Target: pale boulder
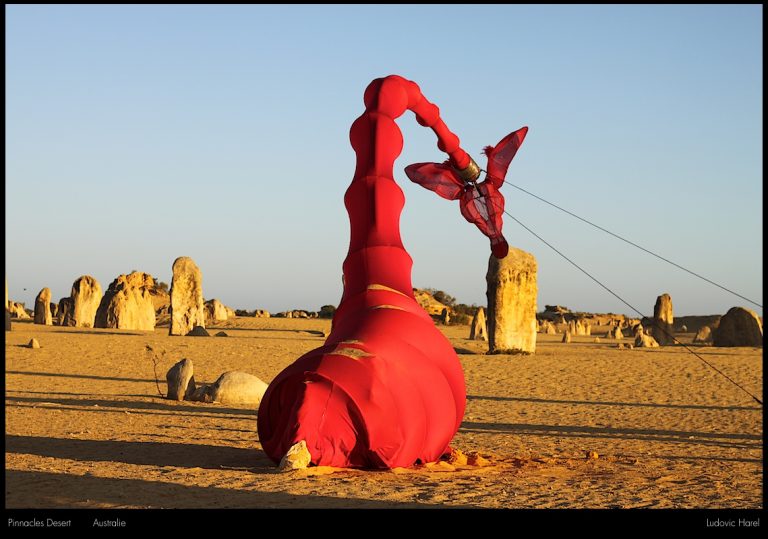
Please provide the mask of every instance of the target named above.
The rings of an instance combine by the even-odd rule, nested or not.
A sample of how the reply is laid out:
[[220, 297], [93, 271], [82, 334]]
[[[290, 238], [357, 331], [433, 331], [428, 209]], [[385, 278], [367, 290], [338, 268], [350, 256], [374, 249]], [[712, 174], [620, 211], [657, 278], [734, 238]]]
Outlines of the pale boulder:
[[240, 371], [230, 371], [222, 374], [218, 379], [210, 388], [209, 392], [211, 401], [226, 404], [242, 404], [259, 405], [268, 385], [256, 376]]

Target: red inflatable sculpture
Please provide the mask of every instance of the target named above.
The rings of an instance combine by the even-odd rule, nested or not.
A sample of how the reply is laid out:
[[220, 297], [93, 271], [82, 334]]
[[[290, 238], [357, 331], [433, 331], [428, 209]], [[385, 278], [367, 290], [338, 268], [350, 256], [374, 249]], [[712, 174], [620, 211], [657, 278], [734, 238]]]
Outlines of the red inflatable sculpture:
[[489, 159], [487, 180], [475, 183], [481, 171], [440, 118], [438, 108], [423, 97], [417, 85], [397, 75], [371, 81], [364, 94], [366, 110], [351, 126], [350, 137], [357, 159], [355, 175], [344, 197], [351, 224], [350, 250], [343, 265], [344, 293], [325, 344], [299, 358], [272, 381], [261, 402], [258, 417], [258, 433], [263, 449], [276, 464], [298, 442], [305, 441], [313, 464], [341, 467], [394, 468], [440, 459], [462, 422], [466, 397], [462, 368], [454, 349], [413, 297], [411, 278], [412, 261], [400, 239], [399, 220], [405, 197], [393, 177], [394, 162], [402, 150], [403, 138], [394, 120], [410, 109], [421, 125], [432, 128], [438, 138], [438, 147], [450, 156], [445, 164], [426, 163], [408, 166], [406, 173], [414, 181], [449, 199], [459, 199], [462, 214], [490, 238], [495, 255], [506, 255], [506, 242], [501, 234], [503, 198], [498, 190], [511, 160], [525, 136], [526, 127], [505, 137], [495, 148], [485, 148]]

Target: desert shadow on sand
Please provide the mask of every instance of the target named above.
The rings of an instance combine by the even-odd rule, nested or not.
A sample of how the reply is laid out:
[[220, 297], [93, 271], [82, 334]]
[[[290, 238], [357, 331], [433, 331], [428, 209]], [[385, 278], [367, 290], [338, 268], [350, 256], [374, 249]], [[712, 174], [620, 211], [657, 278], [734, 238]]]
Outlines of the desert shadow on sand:
[[[465, 421], [461, 424], [460, 431], [479, 433], [507, 433], [521, 435], [563, 437], [568, 437], [634, 439], [646, 441], [681, 443], [748, 449], [758, 449], [762, 447], [762, 443], [748, 443], [749, 440], [762, 441], [762, 435], [729, 433], [710, 433], [691, 431], [678, 431], [603, 427], [560, 425], [522, 424], [500, 423], [482, 423]], [[723, 440], [738, 440], [733, 442]]]
[[261, 472], [277, 472], [277, 469], [262, 450], [210, 445], [158, 442], [138, 442], [99, 440], [89, 440], [43, 437], [6, 435], [6, 453], [30, 454], [39, 456], [88, 462], [118, 462], [127, 464], [181, 467], [186, 468], [221, 469], [222, 466], [255, 469]]
[[14, 374], [15, 375], [40, 376], [45, 377], [56, 377], [77, 378], [99, 380], [119, 381], [130, 382], [155, 382], [155, 379], [139, 379], [133, 378], [111, 377], [78, 374], [62, 373], [39, 372], [33, 371], [12, 371], [6, 371], [6, 375]]
[[256, 417], [257, 409], [225, 408], [215, 404], [199, 403], [193, 405], [189, 404], [176, 404], [177, 401], [171, 401], [155, 396], [147, 396], [147, 398], [154, 398], [157, 402], [147, 401], [132, 401], [93, 399], [55, 398], [10, 396], [6, 396], [6, 405], [21, 404], [55, 404], [69, 406], [109, 408], [128, 408], [138, 410], [157, 410], [178, 413], [182, 412], [203, 413], [207, 412], [219, 414], [251, 416]]
[[[6, 470], [6, 508], [30, 507], [29, 501], [14, 494], [14, 485], [36, 485], [35, 506], [48, 508], [93, 506], [97, 504], [106, 504], [118, 507], [128, 506], [150, 508], [186, 507], [203, 508], [345, 508], [438, 508], [442, 506], [436, 505], [311, 495], [300, 495], [283, 492], [267, 492], [255, 490], [224, 489], [217, 487], [203, 487], [144, 480], [107, 478], [31, 471]], [[66, 497], [61, 493], [77, 493], [77, 498]]]
[[467, 400], [483, 400], [500, 401], [527, 402], [547, 404], [588, 405], [613, 406], [642, 407], [685, 409], [719, 410], [728, 411], [741, 411], [746, 410], [759, 411], [763, 409], [756, 406], [729, 406], [707, 405], [683, 404], [667, 404], [627, 402], [589, 401], [546, 399], [527, 397], [479, 396], [481, 395], [467, 395]]

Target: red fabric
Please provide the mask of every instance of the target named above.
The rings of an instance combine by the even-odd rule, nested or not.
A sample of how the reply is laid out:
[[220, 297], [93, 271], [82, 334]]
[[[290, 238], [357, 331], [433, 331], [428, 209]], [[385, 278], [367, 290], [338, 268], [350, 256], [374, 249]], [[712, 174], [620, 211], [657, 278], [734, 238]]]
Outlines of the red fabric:
[[504, 205], [505, 201], [499, 189], [504, 182], [508, 167], [527, 134], [528, 128], [524, 127], [504, 137], [495, 147], [487, 147], [483, 150], [488, 157], [487, 174], [486, 179], [479, 183], [464, 183], [460, 178], [455, 167], [448, 163], [418, 163], [407, 166], [405, 170], [407, 176], [414, 182], [449, 200], [460, 199], [460, 212], [468, 222], [474, 223], [490, 240], [492, 253], [498, 258], [504, 258], [508, 253], [508, 245], [502, 233]]
[[[351, 126], [350, 138], [357, 160], [354, 177], [344, 197], [351, 224], [350, 250], [343, 265], [345, 287], [343, 297], [334, 317], [332, 331], [323, 346], [304, 355], [280, 373], [269, 386], [261, 402], [258, 417], [259, 438], [265, 452], [276, 464], [296, 442], [305, 441], [315, 465], [386, 468], [411, 466], [417, 461], [435, 461], [444, 453], [462, 421], [466, 397], [462, 368], [454, 349], [413, 297], [411, 279], [412, 260], [402, 245], [398, 223], [405, 196], [393, 178], [393, 164], [402, 149], [403, 139], [395, 120], [407, 110], [415, 112], [418, 123], [432, 128], [438, 137], [438, 147], [449, 154], [450, 165], [463, 170], [469, 163], [469, 156], [460, 148], [459, 141], [440, 118], [438, 108], [423, 97], [417, 84], [398, 76], [390, 76], [372, 81], [364, 93], [365, 111]], [[441, 183], [438, 193], [451, 199], [462, 192]], [[488, 227], [502, 225], [492, 218]]]

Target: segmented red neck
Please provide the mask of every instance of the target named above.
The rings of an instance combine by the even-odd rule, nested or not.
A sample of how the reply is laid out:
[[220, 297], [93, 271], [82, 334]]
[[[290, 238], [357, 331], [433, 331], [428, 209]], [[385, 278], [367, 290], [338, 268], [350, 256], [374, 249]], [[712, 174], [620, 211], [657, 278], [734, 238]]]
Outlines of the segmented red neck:
[[452, 165], [462, 170], [470, 164], [470, 158], [460, 146], [459, 138], [450, 131], [440, 117], [438, 107], [424, 98], [417, 84], [399, 76], [392, 75], [372, 81], [364, 93], [365, 112], [353, 122], [350, 131], [350, 139], [357, 158], [354, 178], [345, 195], [345, 203], [350, 217], [351, 233], [349, 252], [344, 264], [345, 289], [342, 300], [365, 291], [372, 286], [385, 286], [412, 297], [411, 271], [412, 259], [403, 246], [400, 234], [399, 221], [404, 202], [404, 194], [393, 178], [393, 165], [403, 148], [403, 137], [395, 120], [407, 110], [413, 111], [419, 124], [431, 128], [438, 137], [438, 148], [449, 155]]

